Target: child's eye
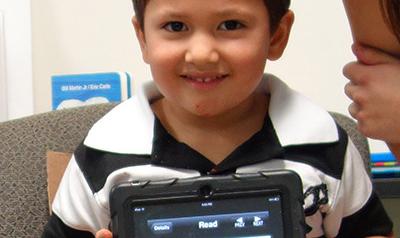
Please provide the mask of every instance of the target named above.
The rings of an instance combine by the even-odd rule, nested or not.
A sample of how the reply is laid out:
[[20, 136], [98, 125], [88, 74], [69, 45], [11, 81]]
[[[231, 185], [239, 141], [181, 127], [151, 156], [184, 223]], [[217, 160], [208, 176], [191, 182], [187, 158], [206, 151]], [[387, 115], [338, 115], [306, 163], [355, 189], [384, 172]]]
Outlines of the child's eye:
[[222, 24], [218, 27], [221, 29], [227, 31], [231, 31], [239, 29], [244, 27], [244, 25], [238, 21], [236, 20], [228, 20], [221, 23]]
[[175, 32], [179, 32], [188, 30], [187, 26], [184, 23], [176, 21], [174, 22], [169, 22], [162, 27], [164, 28], [168, 31]]

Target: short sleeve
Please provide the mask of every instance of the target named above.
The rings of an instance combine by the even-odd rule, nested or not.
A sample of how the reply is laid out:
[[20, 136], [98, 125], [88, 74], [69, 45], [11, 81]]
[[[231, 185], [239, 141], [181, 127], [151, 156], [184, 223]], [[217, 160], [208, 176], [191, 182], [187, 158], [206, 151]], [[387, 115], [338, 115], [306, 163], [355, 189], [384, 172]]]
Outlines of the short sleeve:
[[100, 206], [97, 201], [76, 161], [74, 155], [68, 165], [60, 184], [53, 203], [52, 206], [52, 210], [60, 219], [64, 224], [74, 229], [92, 232], [93, 234], [101, 228], [107, 227], [109, 218], [109, 213], [107, 209]]
[[[386, 213], [379, 199], [373, 191], [372, 182], [367, 172], [363, 161], [358, 151], [351, 140], [349, 139], [344, 162], [344, 166], [340, 184], [337, 189], [331, 208], [327, 211], [324, 222], [325, 235], [333, 237], [363, 237], [370, 234], [377, 235], [385, 235], [391, 233], [386, 231], [391, 229], [391, 222]], [[363, 217], [360, 220], [360, 213]]]

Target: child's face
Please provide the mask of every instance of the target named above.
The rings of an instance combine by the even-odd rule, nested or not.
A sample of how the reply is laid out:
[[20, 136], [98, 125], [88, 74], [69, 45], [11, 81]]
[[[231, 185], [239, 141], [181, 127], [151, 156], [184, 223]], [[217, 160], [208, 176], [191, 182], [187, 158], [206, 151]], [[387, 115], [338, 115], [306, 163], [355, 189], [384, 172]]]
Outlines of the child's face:
[[138, 23], [134, 22], [145, 62], [150, 65], [154, 81], [169, 104], [199, 116], [215, 116], [236, 108], [250, 100], [262, 77], [267, 58], [274, 59], [279, 58], [287, 42], [279, 46], [271, 46], [271, 41], [279, 43], [279, 40], [271, 39], [268, 12], [262, 0], [149, 0], [144, 16], [144, 32], [140, 28]]

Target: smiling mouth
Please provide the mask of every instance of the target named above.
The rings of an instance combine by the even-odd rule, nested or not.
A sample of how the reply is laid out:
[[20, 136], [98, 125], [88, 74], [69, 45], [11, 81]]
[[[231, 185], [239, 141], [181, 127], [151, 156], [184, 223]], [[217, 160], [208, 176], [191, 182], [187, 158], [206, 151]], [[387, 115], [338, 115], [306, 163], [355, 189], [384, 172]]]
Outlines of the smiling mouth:
[[208, 83], [216, 81], [218, 81], [222, 80], [228, 76], [227, 74], [222, 74], [220, 75], [208, 75], [200, 76], [194, 75], [181, 75], [182, 78], [200, 83]]

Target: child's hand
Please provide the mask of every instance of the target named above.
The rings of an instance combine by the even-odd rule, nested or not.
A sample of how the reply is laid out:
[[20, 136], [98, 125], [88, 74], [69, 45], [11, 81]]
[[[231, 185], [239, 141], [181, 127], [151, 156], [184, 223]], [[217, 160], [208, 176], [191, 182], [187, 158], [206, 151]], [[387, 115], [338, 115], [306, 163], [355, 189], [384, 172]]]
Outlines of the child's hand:
[[99, 230], [96, 234], [95, 238], [112, 238], [112, 234], [109, 230], [105, 229], [100, 229], [102, 230]]
[[358, 122], [359, 130], [365, 135], [372, 138], [384, 140], [389, 144], [400, 144], [400, 61], [399, 59], [379, 50], [359, 45], [353, 45], [353, 51], [359, 61], [353, 62], [346, 65], [343, 70], [344, 75], [351, 81], [345, 87], [345, 93], [353, 102], [349, 107], [349, 112]]

